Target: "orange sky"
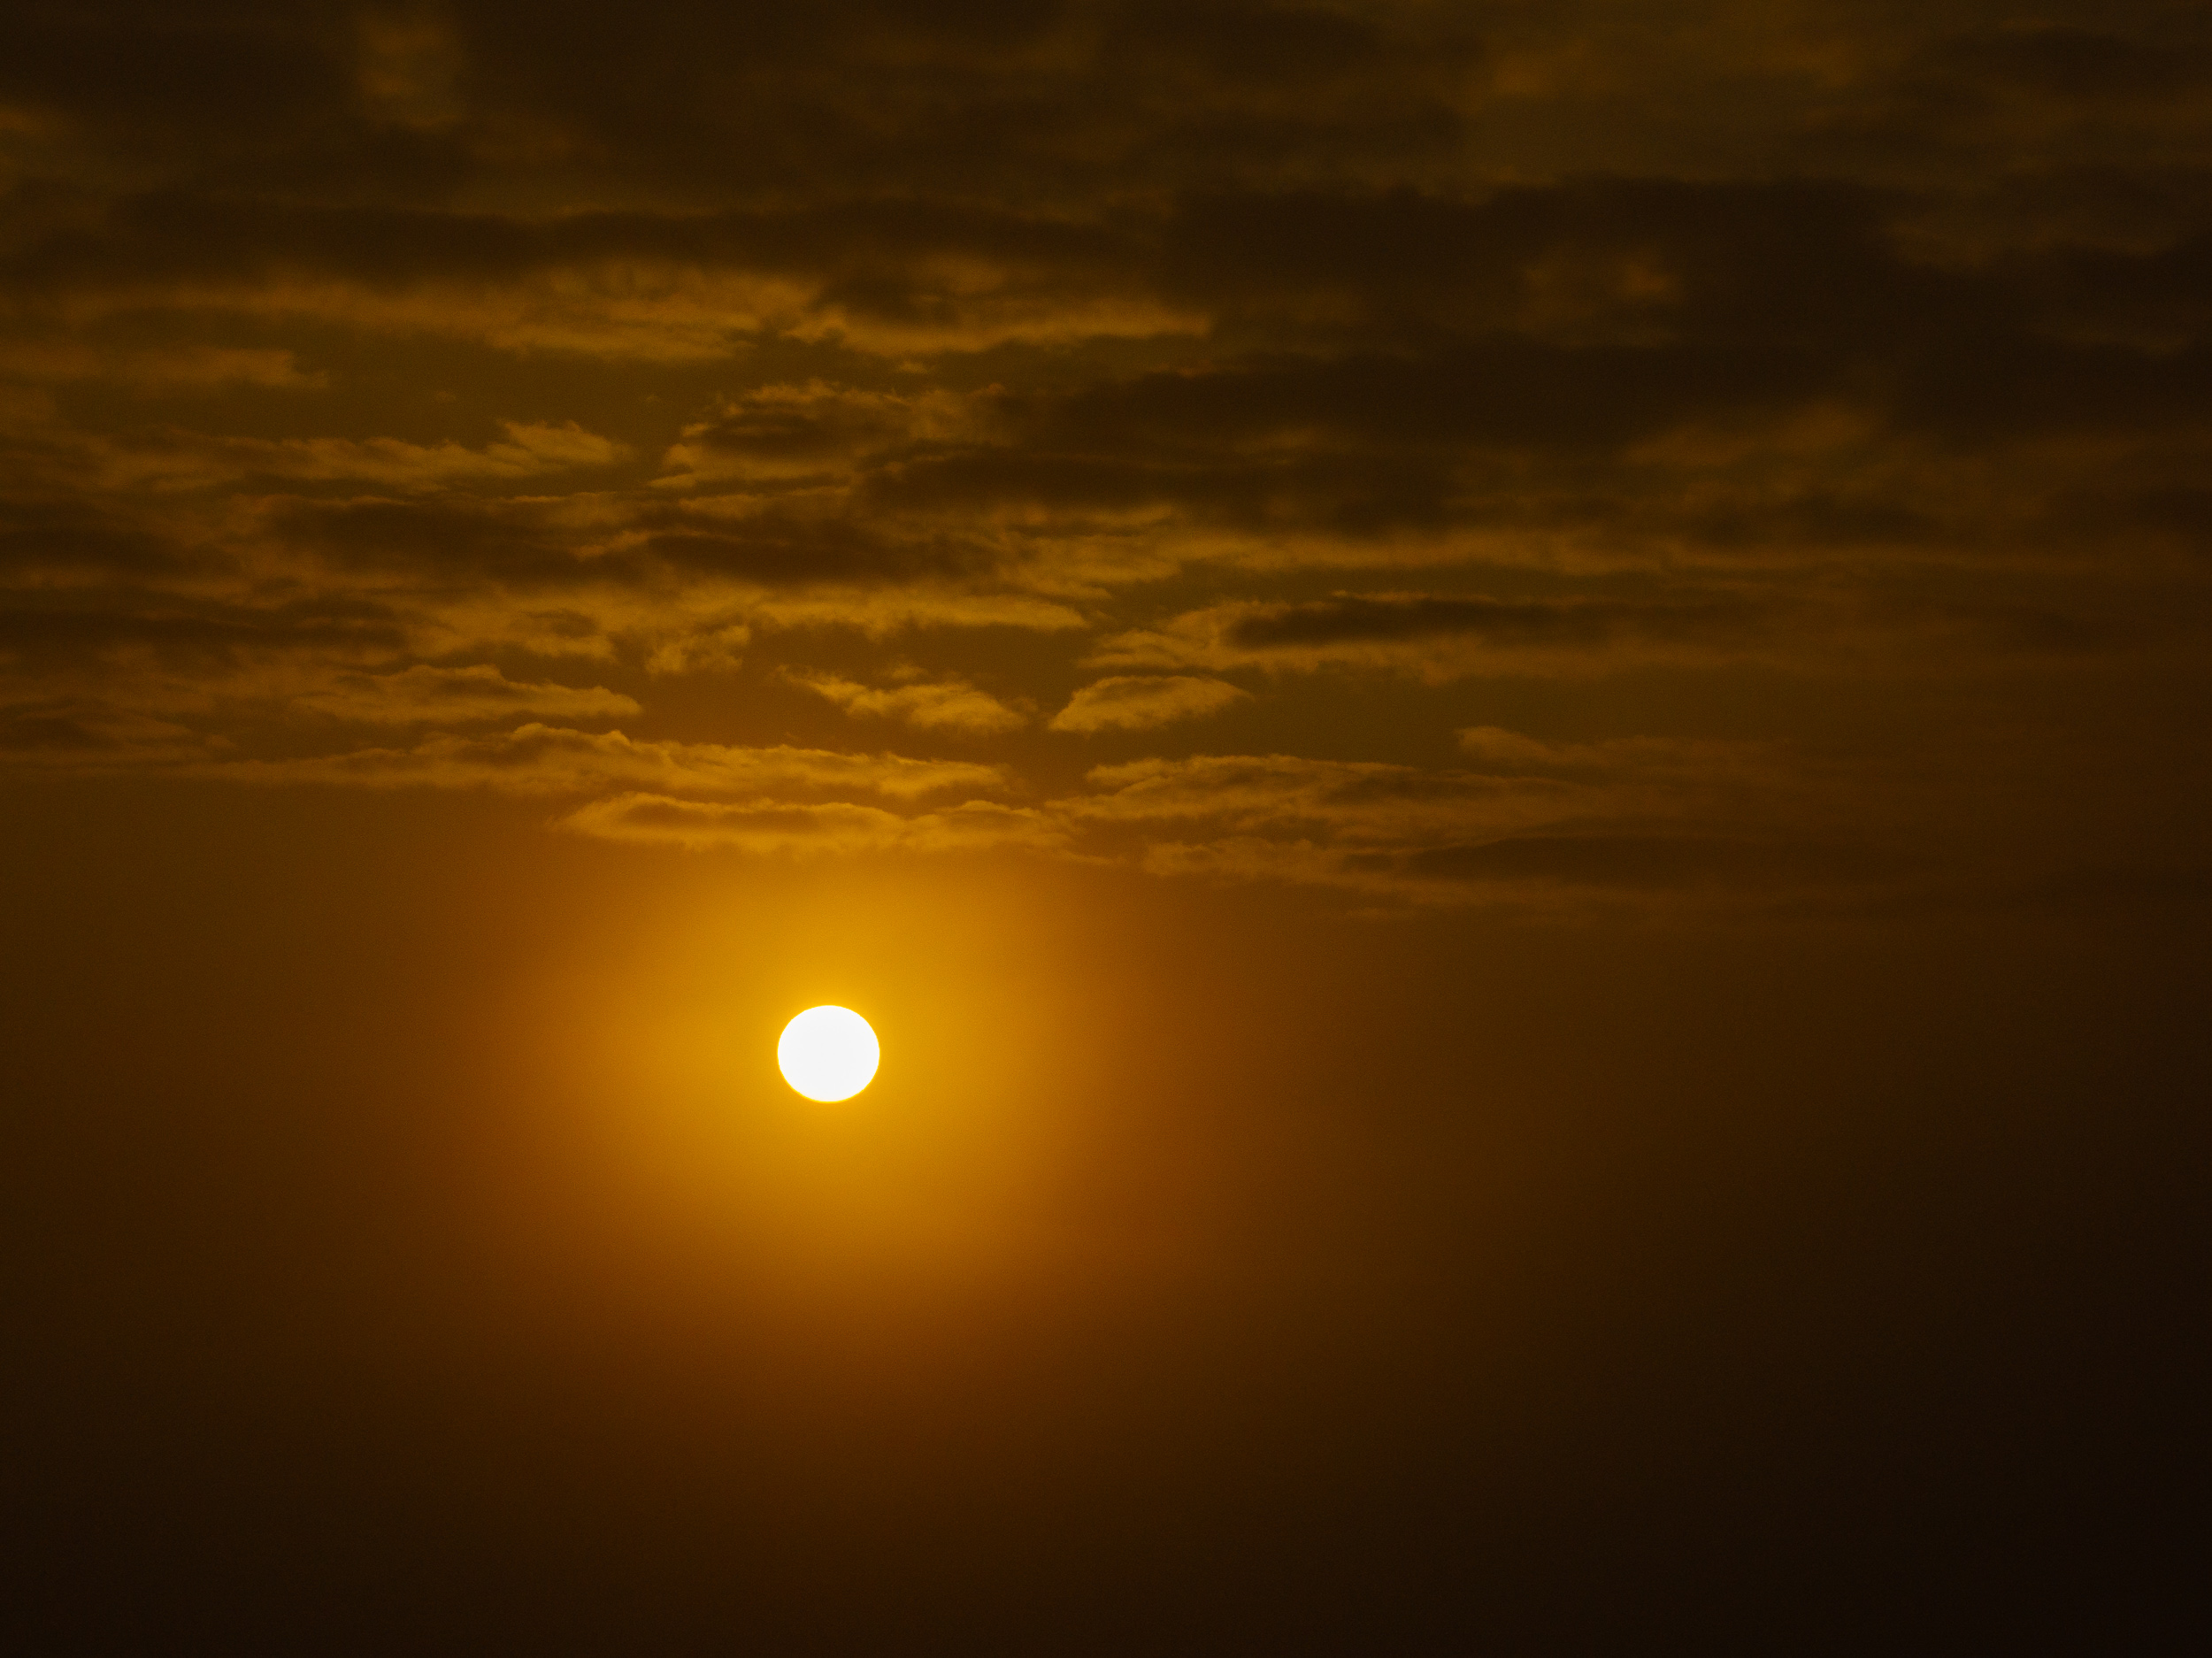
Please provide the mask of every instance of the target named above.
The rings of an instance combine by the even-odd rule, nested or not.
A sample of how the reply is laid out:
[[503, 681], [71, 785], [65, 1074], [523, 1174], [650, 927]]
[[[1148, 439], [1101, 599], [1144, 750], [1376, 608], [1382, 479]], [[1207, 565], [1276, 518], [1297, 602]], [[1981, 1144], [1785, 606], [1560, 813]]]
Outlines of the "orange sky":
[[[43, 1646], [228, 1643], [595, 1651], [636, 1630], [650, 1649], [1141, 1651], [1655, 1651], [1755, 1625], [1782, 1652], [1849, 1600], [1861, 1650], [1905, 1627], [2113, 1630], [2161, 1592], [2184, 1201], [2201, 1159], [2212, 446], [2212, 27], [2187, 4], [330, 4], [21, 0], [0, 24], [0, 819], [6, 830], [11, 1248], [26, 1340], [27, 1568]], [[883, 1037], [882, 1077], [849, 1107], [801, 1110], [772, 1070], [782, 1021], [820, 1001], [858, 1008]], [[2091, 1543], [2069, 1516], [2119, 1509], [2139, 1529]]]

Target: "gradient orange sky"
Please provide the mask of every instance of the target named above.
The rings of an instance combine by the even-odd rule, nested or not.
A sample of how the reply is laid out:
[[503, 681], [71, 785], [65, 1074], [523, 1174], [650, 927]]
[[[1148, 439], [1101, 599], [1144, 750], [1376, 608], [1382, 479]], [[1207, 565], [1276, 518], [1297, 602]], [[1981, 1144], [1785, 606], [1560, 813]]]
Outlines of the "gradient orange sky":
[[[1576, 1652], [2008, 1649], [2025, 1631], [2124, 1652], [2184, 1580], [2204, 1136], [2212, 479], [2212, 24], [2184, 4], [382, 4], [19, 0], [0, 22], [0, 793], [4, 897], [12, 1563], [29, 1650]], [[783, 1022], [826, 1001], [871, 1019], [884, 1067], [856, 1101], [810, 1106], [774, 1074]]]

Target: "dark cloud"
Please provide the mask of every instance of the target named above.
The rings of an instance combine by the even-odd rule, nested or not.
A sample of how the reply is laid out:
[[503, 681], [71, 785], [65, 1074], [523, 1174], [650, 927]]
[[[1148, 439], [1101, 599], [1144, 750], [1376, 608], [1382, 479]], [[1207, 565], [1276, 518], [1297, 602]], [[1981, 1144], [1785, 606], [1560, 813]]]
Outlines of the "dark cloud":
[[105, 137], [148, 145], [183, 143], [192, 151], [214, 142], [242, 151], [257, 142], [296, 143], [349, 104], [351, 88], [334, 41], [337, 8], [225, 5], [192, 9], [109, 4], [86, 7], [32, 4], [12, 10], [0, 43], [0, 96], [71, 118]]
[[1912, 336], [1964, 320], [1989, 299], [1965, 281], [1901, 259], [1885, 233], [1896, 204], [1885, 193], [1835, 180], [1730, 181], [1617, 178], [1511, 187], [1474, 196], [1318, 194], [1202, 198], [1185, 202], [1168, 231], [1167, 279], [1234, 330], [1259, 325], [1343, 336], [1482, 336], [1523, 332], [1570, 345], [1727, 342], [1807, 352], [1829, 360], [1893, 350]]
[[0, 755], [18, 765], [87, 770], [127, 769], [205, 758], [211, 748], [187, 726], [116, 708], [96, 700], [50, 697], [14, 703], [0, 702]]
[[1829, 848], [1678, 835], [1586, 834], [1516, 837], [1474, 845], [1437, 848], [1412, 854], [1399, 866], [1409, 877], [1512, 885], [1531, 881], [1599, 888], [1672, 889], [1700, 886], [1725, 888], [1763, 887], [1782, 881], [1832, 881], [1839, 876], [1865, 877], [1873, 860], [1840, 856]]
[[1224, 635], [1231, 644], [1248, 649], [1373, 641], [1390, 642], [1463, 634], [1508, 644], [1598, 644], [1625, 633], [1678, 638], [1742, 632], [1757, 613], [1741, 602], [1711, 601], [1701, 605], [1602, 603], [1534, 603], [1426, 596], [1373, 598], [1346, 596], [1250, 614], [1230, 624]]
[[0, 275], [21, 296], [36, 297], [197, 280], [270, 281], [283, 277], [340, 278], [382, 289], [442, 280], [484, 286], [619, 262], [806, 275], [826, 286], [826, 296], [891, 314], [922, 303], [915, 269], [934, 257], [985, 259], [1066, 278], [1111, 264], [1127, 244], [1104, 228], [981, 206], [944, 209], [869, 200], [780, 210], [687, 212], [635, 210], [536, 214], [246, 199], [169, 190], [85, 202], [77, 214], [55, 214], [52, 232], [20, 245]]
[[887, 582], [926, 576], [958, 573], [988, 562], [988, 550], [949, 541], [915, 541], [884, 536], [849, 519], [816, 523], [765, 514], [741, 526], [726, 530], [669, 530], [652, 534], [642, 544], [647, 554], [678, 569], [778, 587], [812, 583]]
[[541, 510], [457, 500], [419, 502], [365, 497], [334, 501], [285, 499], [270, 503], [267, 531], [279, 543], [326, 557], [349, 571], [421, 572], [426, 580], [518, 581], [550, 587], [581, 582], [591, 573], [580, 562], [576, 536], [549, 522]]
[[104, 510], [96, 501], [0, 502], [0, 570], [11, 574], [44, 572], [97, 573], [122, 580], [183, 572], [196, 562], [188, 551], [151, 527], [124, 514]]
[[1260, 360], [1195, 373], [1178, 372], [1104, 387], [1039, 413], [1037, 439], [1082, 449], [1166, 449], [1191, 441], [1230, 450], [1261, 446], [1348, 442], [1364, 448], [1555, 449], [1615, 447], [1694, 417], [1786, 405], [1824, 388], [1820, 363], [1791, 350], [1762, 350], [1747, 345], [1562, 345], [1509, 338], [1479, 343], [1446, 343], [1422, 353]]
[[405, 639], [404, 626], [390, 607], [370, 599], [334, 594], [279, 596], [261, 603], [191, 599], [155, 589], [68, 588], [12, 592], [0, 607], [0, 647], [30, 658], [73, 658], [82, 652], [120, 647], [143, 648], [167, 658], [228, 665], [243, 654], [273, 649], [349, 652], [367, 649], [397, 649]]
[[2003, 93], [2052, 100], [2063, 106], [2177, 101], [2212, 88], [2212, 56], [2201, 44], [2177, 45], [2067, 24], [2011, 19], [1947, 37], [1932, 46], [1926, 57], [1928, 70], [1948, 81], [1971, 84], [1989, 94]]

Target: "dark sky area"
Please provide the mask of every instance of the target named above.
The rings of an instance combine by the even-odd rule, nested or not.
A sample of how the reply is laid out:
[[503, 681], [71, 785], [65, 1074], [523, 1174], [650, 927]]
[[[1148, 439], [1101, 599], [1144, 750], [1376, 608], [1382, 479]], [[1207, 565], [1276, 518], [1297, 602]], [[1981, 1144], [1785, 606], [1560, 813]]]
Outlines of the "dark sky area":
[[[2200, 1417], [2212, 1048], [2212, 17], [2162, 0], [1686, 0], [529, 4], [14, 0], [0, 17], [0, 1247], [5, 1645], [24, 1653], [2161, 1653], [2207, 1570]], [[802, 1101], [774, 1071], [783, 1022], [828, 1002], [873, 1022], [883, 1071], [844, 1105]]]

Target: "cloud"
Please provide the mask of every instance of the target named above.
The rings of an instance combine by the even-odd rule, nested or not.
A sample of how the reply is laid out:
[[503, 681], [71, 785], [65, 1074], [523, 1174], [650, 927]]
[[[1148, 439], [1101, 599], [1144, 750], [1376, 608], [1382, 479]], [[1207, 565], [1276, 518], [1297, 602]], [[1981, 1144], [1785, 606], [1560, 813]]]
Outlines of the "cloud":
[[922, 760], [894, 755], [855, 755], [783, 746], [763, 748], [633, 740], [619, 731], [593, 733], [531, 723], [504, 733], [474, 739], [438, 733], [407, 749], [377, 748], [288, 760], [239, 760], [211, 768], [211, 775], [265, 784], [319, 784], [373, 788], [484, 788], [519, 794], [574, 794], [627, 784], [675, 792], [714, 795], [771, 794], [793, 791], [864, 792], [903, 800], [954, 789], [998, 789], [1007, 780], [1001, 768], [971, 763]]
[[466, 113], [459, 83], [465, 67], [465, 49], [449, 21], [421, 12], [385, 11], [373, 8], [359, 12], [355, 19], [358, 40], [357, 83], [361, 99], [373, 117], [411, 130], [434, 131], [452, 126]]
[[1466, 771], [1441, 771], [1396, 764], [1340, 761], [1279, 755], [1151, 758], [1094, 768], [1086, 775], [1094, 793], [1055, 802], [1055, 808], [1072, 818], [1106, 825], [1142, 825], [1186, 821], [1210, 821], [1232, 831], [1388, 841], [1425, 835], [1463, 833], [1486, 824], [1502, 829], [1561, 817], [1576, 810], [1585, 791], [1550, 779], [1499, 779]]
[[1048, 213], [975, 205], [915, 211], [888, 200], [688, 212], [639, 204], [611, 211], [513, 214], [425, 205], [293, 201], [197, 194], [189, 186], [121, 197], [0, 266], [0, 294], [46, 311], [65, 293], [71, 317], [95, 321], [180, 303], [200, 316], [460, 340], [511, 353], [548, 351], [621, 362], [668, 365], [728, 359], [759, 334], [858, 347], [883, 356], [1200, 333], [1204, 319], [1129, 280], [1125, 243], [1108, 231]]
[[[2093, 769], [2108, 824], [2177, 825], [2169, 755], [2182, 750], [2211, 626], [2212, 44], [2168, 9], [1767, 8], [1687, 1], [1660, 30], [1633, 7], [1277, 3], [1017, 7], [672, 3], [651, 19], [482, 0], [357, 7], [306, 27], [270, 7], [87, 0], [0, 13], [0, 675], [16, 764], [687, 801], [685, 834], [805, 838], [737, 808], [861, 811], [805, 831], [818, 845], [906, 844], [902, 802], [1034, 789], [1069, 855], [1372, 894], [1720, 891], [1846, 882], [1847, 846], [1924, 844], [1969, 862], [2068, 833]], [[780, 674], [851, 715], [960, 737], [974, 765], [754, 746], [774, 729], [750, 691]], [[1024, 783], [1040, 708], [1054, 730], [1149, 733], [1138, 768]], [[1254, 676], [1312, 676], [1268, 712], [1270, 756], [1193, 751]], [[2002, 810], [1975, 800], [1967, 748], [2023, 756]], [[385, 728], [317, 756], [280, 709]], [[1959, 734], [2015, 702], [2038, 736]], [[910, 634], [926, 628], [937, 671], [901, 677]]]
[[646, 671], [656, 676], [672, 676], [705, 672], [731, 672], [741, 664], [744, 649], [750, 641], [750, 629], [742, 623], [685, 631], [657, 644], [646, 658]]
[[53, 696], [19, 700], [0, 700], [0, 764], [24, 770], [99, 773], [175, 766], [216, 759], [228, 745], [223, 739], [208, 737], [183, 725], [92, 698]]
[[965, 401], [941, 389], [907, 395], [838, 386], [818, 380], [802, 385], [773, 384], [720, 401], [712, 418], [688, 426], [664, 458], [660, 487], [687, 487], [733, 483], [774, 483], [840, 478], [853, 472], [862, 460], [926, 441], [942, 441], [958, 434], [969, 422]]
[[1185, 676], [1120, 676], [1098, 680], [1079, 688], [1067, 705], [1049, 722], [1053, 730], [1090, 733], [1106, 729], [1143, 729], [1208, 715], [1248, 697], [1248, 694], [1224, 681]]
[[501, 422], [507, 438], [475, 449], [450, 441], [425, 445], [396, 439], [252, 438], [169, 431], [96, 440], [83, 446], [86, 459], [104, 485], [128, 488], [190, 488], [253, 478], [308, 481], [358, 481], [411, 490], [429, 490], [459, 483], [512, 481], [615, 464], [626, 454], [623, 446], [587, 431], [572, 421], [557, 425]]
[[1816, 779], [1754, 744], [1647, 738], [1556, 743], [1495, 727], [1472, 727], [1462, 741], [1479, 771], [1279, 755], [1154, 758], [1093, 769], [1088, 793], [1050, 802], [1050, 811], [1116, 845], [1153, 874], [1322, 886], [1388, 902], [1569, 908], [1598, 901], [1766, 904], [1889, 889], [1910, 873], [1909, 861], [1839, 826], [1835, 804], [1865, 785], [1863, 774]]
[[753, 604], [750, 612], [758, 622], [786, 630], [826, 627], [849, 628], [877, 640], [913, 628], [930, 627], [1010, 630], [1047, 634], [1086, 631], [1090, 625], [1081, 612], [1062, 603], [1018, 593], [965, 590], [928, 583], [808, 595], [773, 595]]
[[1235, 836], [1202, 843], [1164, 841], [1147, 847], [1142, 862], [1148, 871], [1164, 876], [1327, 887], [1389, 902], [1457, 908], [1479, 907], [1530, 913], [1567, 913], [1595, 908], [1863, 908], [1887, 902], [1909, 886], [1910, 868], [1857, 847], [1793, 840], [1600, 833], [1505, 837], [1459, 845], [1390, 851], [1351, 850], [1316, 841]]
[[628, 794], [592, 802], [561, 818], [557, 826], [570, 833], [631, 844], [672, 846], [692, 850], [729, 850], [754, 856], [851, 856], [892, 852], [932, 854], [1018, 849], [1056, 852], [1067, 842], [1066, 830], [1038, 811], [972, 801], [951, 809], [909, 817], [849, 802], [803, 805], [771, 802], [736, 805], [687, 801], [645, 794]]
[[485, 664], [452, 669], [418, 664], [393, 673], [347, 675], [325, 688], [294, 696], [293, 706], [342, 720], [372, 724], [451, 724], [510, 718], [522, 713], [570, 718], [631, 717], [642, 711], [634, 699], [598, 687], [579, 688], [548, 683], [519, 683], [507, 679], [497, 668]]
[[899, 535], [842, 513], [817, 513], [764, 503], [759, 510], [719, 521], [659, 527], [645, 535], [640, 551], [675, 571], [699, 578], [773, 588], [839, 585], [881, 585], [946, 578], [979, 570], [992, 562], [992, 549], [957, 537]]
[[[50, 580], [46, 570], [32, 564], [23, 583], [0, 591], [0, 657], [56, 674], [154, 669], [222, 682], [249, 661], [311, 656], [334, 664], [369, 655], [386, 660], [410, 642], [408, 623], [388, 604], [344, 592], [279, 586], [274, 593], [242, 591], [187, 562], [175, 586], [109, 577], [110, 571], [89, 572], [93, 579]], [[69, 549], [126, 555], [147, 549], [100, 539]]]
[[1487, 773], [1580, 776], [1605, 775], [1717, 780], [1757, 772], [1770, 763], [1764, 745], [1739, 741], [1641, 737], [1616, 738], [1580, 743], [1548, 741], [1499, 727], [1485, 725], [1463, 728], [1455, 734], [1462, 752]]
[[1028, 716], [963, 680], [918, 681], [879, 689], [819, 672], [786, 669], [784, 676], [788, 681], [820, 696], [855, 715], [894, 718], [924, 729], [948, 729], [986, 733], [1015, 730], [1028, 724]]
[[1519, 600], [1398, 593], [1376, 595], [1343, 594], [1298, 603], [1235, 601], [1174, 617], [1156, 628], [1131, 630], [1102, 641], [1089, 659], [1099, 665], [1222, 668], [1260, 666], [1280, 672], [1308, 672], [1335, 664], [1367, 666], [1439, 680], [1486, 672], [1603, 672], [1637, 663], [1716, 661], [1745, 656], [1768, 643], [1772, 608], [1746, 597], [1712, 593], [1653, 599], [1572, 598]]
[[194, 345], [158, 346], [110, 346], [86, 341], [36, 337], [0, 341], [0, 375], [32, 382], [52, 383], [82, 380], [109, 380], [145, 391], [211, 390], [234, 385], [287, 390], [322, 390], [330, 385], [326, 373], [302, 370], [292, 349]]

